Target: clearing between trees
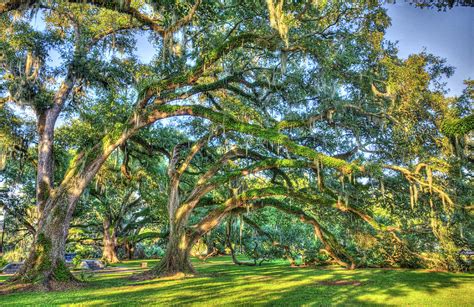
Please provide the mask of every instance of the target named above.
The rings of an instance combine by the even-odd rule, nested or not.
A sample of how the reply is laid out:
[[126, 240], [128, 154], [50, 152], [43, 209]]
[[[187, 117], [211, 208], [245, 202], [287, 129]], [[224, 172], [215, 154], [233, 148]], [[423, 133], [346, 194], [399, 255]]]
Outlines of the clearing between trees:
[[[275, 261], [254, 267], [232, 265], [232, 260], [229, 256], [212, 257], [205, 263], [193, 258], [194, 265], [200, 273], [196, 277], [176, 278], [163, 278], [138, 282], [126, 278], [133, 272], [140, 272], [140, 262], [146, 261], [151, 268], [158, 260], [140, 260], [126, 261], [116, 265], [122, 267], [129, 267], [130, 271], [96, 274], [88, 278], [87, 286], [81, 289], [51, 292], [23, 292], [0, 296], [0, 306], [21, 305], [113, 305], [151, 305], [188, 304], [209, 306], [251, 304], [292, 305], [305, 304], [312, 305], [333, 304], [382, 305], [439, 306], [449, 304], [455, 306], [468, 306], [474, 304], [472, 293], [474, 285], [474, 274], [461, 274], [438, 272], [430, 272], [426, 270], [407, 270], [361, 269], [352, 271], [333, 266], [327, 267], [288, 268], [288, 263], [284, 261]], [[0, 280], [6, 280], [3, 275]]]

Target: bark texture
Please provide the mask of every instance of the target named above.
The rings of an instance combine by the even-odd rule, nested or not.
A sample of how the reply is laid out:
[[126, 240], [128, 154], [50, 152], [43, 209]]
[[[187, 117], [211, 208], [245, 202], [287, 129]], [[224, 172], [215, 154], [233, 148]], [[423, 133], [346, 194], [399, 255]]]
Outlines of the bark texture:
[[181, 274], [195, 274], [196, 272], [190, 260], [190, 253], [192, 246], [188, 236], [186, 235], [185, 231], [181, 230], [179, 232], [175, 232], [172, 234], [170, 234], [169, 241], [167, 245], [166, 253], [160, 262], [153, 270], [153, 274], [160, 276], [171, 276]]
[[104, 219], [103, 226], [103, 253], [102, 258], [104, 259], [109, 263], [115, 263], [119, 262], [116, 251], [117, 251], [117, 240], [115, 227], [113, 227], [108, 219]]
[[[182, 273], [185, 274], [194, 274], [195, 270], [190, 261], [190, 252], [192, 247], [192, 243], [186, 232], [187, 217], [177, 216], [179, 205], [180, 207], [179, 186], [179, 180], [177, 175], [174, 171], [174, 165], [175, 161], [171, 161], [168, 173], [172, 178], [170, 183], [168, 204], [169, 222], [169, 239], [166, 251], [164, 256], [160, 262], [152, 271], [155, 275], [162, 276], [170, 276]], [[175, 149], [174, 156], [177, 157], [177, 153]]]
[[34, 242], [27, 259], [21, 269], [13, 279], [15, 281], [29, 283], [40, 283], [49, 289], [53, 288], [55, 282], [70, 282], [77, 281], [66, 266], [64, 261], [65, 245], [72, 213], [69, 212], [67, 195], [64, 194], [54, 200], [49, 200], [46, 204], [44, 212], [40, 219]]
[[104, 145], [100, 143], [92, 148], [90, 152], [83, 152], [73, 161], [73, 165], [67, 172], [64, 180], [60, 186], [51, 191], [49, 196], [42, 206], [42, 209], [35, 238], [27, 260], [17, 275], [12, 279], [14, 282], [37, 283], [42, 283], [49, 289], [53, 288], [55, 282], [62, 282], [75, 281], [74, 277], [65, 265], [64, 261], [65, 245], [71, 219], [78, 201], [84, 190], [100, 168], [103, 163], [113, 151], [128, 138], [133, 131], [129, 131], [120, 135], [115, 141], [110, 143], [104, 148], [98, 145]]

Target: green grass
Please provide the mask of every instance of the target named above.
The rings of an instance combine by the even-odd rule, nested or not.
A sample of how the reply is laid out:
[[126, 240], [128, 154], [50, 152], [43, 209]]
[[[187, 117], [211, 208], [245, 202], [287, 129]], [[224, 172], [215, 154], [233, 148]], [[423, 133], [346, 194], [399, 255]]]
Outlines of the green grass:
[[[245, 267], [233, 265], [227, 256], [209, 259], [207, 263], [195, 262], [200, 276], [181, 279], [158, 279], [141, 282], [126, 280], [127, 273], [96, 274], [90, 280], [87, 287], [79, 290], [47, 293], [41, 292], [25, 292], [0, 296], [0, 306], [25, 305], [150, 305], [188, 304], [209, 306], [253, 304], [266, 305], [323, 305], [327, 304], [366, 305], [474, 306], [474, 274], [435, 273], [418, 270], [392, 270], [364, 269], [352, 271], [337, 268], [325, 269], [303, 268], [291, 268], [284, 262], [267, 263], [259, 267]], [[343, 286], [321, 285], [320, 281], [335, 281], [338, 280], [350, 280], [363, 282], [360, 286], [347, 285]], [[130, 268], [138, 268], [141, 261], [131, 261], [123, 264]], [[157, 262], [149, 259], [150, 265]]]

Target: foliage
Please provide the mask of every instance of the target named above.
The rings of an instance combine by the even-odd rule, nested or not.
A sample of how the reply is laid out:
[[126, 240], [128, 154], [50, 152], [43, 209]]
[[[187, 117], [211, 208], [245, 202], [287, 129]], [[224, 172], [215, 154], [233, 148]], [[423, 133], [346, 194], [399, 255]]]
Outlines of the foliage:
[[144, 253], [146, 258], [149, 259], [155, 259], [163, 257], [164, 253], [164, 250], [159, 246], [153, 245], [149, 245], [147, 246], [143, 246]]
[[3, 256], [1, 257], [0, 258], [0, 268], [3, 268], [8, 262], [7, 258], [6, 260]]
[[72, 260], [72, 265], [73, 263], [74, 268], [78, 268], [81, 265], [82, 261], [82, 257], [80, 255], [76, 255]]

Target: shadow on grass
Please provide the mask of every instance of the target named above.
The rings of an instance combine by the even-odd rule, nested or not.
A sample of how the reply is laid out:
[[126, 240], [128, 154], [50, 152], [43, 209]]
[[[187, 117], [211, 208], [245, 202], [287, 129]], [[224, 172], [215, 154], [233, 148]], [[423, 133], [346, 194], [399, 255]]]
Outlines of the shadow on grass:
[[[0, 297], [0, 305], [29, 304], [88, 304], [92, 305], [115, 304], [191, 304], [214, 305], [245, 304], [297, 305], [304, 304], [379, 304], [383, 305], [418, 304], [438, 305], [444, 303], [456, 305], [460, 304], [469, 305], [473, 303], [470, 297], [470, 290], [474, 284], [474, 274], [431, 273], [422, 271], [400, 270], [379, 270], [373, 269], [350, 271], [336, 268], [326, 269], [302, 268], [289, 268], [285, 263], [271, 263], [258, 267], [234, 266], [228, 257], [218, 257], [203, 263], [196, 262], [199, 276], [181, 279], [160, 279], [138, 282], [131, 281], [126, 278], [130, 274], [97, 274], [85, 289], [50, 293], [17, 293]], [[137, 267], [141, 261], [127, 263], [129, 267]], [[335, 286], [331, 283], [335, 281], [344, 281]], [[352, 286], [351, 281], [359, 283]]]

